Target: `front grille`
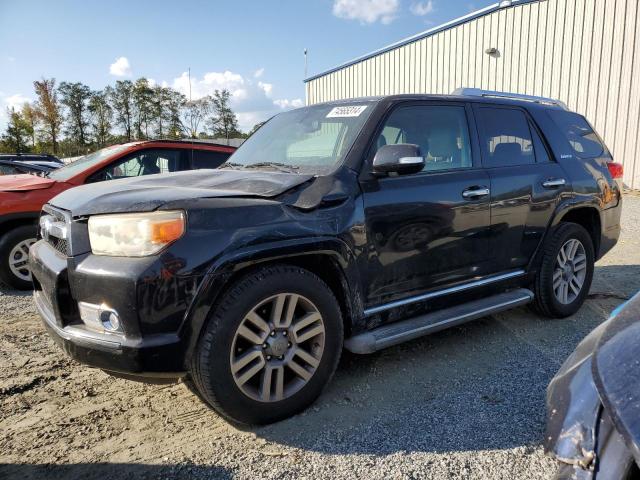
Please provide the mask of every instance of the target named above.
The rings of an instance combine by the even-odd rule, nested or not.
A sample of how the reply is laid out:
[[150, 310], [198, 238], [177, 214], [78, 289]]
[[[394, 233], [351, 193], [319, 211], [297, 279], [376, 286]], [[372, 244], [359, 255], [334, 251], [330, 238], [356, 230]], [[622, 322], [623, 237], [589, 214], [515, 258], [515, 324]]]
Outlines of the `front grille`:
[[56, 237], [50, 237], [47, 241], [59, 252], [66, 256], [70, 255], [68, 242], [64, 239], [54, 238]]
[[52, 207], [46, 204], [40, 218], [40, 236], [55, 249], [66, 257], [71, 255], [69, 242], [70, 226], [70, 218], [65, 212]]

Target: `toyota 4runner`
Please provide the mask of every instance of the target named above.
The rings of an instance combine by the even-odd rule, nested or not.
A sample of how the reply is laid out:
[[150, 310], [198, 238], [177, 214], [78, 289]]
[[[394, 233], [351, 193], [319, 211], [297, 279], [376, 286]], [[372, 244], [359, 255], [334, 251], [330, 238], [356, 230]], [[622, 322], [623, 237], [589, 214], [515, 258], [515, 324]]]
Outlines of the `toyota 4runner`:
[[290, 416], [314, 402], [334, 373], [343, 347], [355, 353], [369, 353], [451, 326], [528, 303], [546, 317], [565, 317], [579, 310], [590, 288], [595, 262], [615, 245], [620, 231], [622, 165], [616, 163], [589, 123], [559, 102], [543, 98], [464, 89], [453, 96], [407, 95], [347, 100], [305, 107], [278, 115], [265, 124], [218, 170], [176, 173], [93, 184], [64, 191], [44, 206], [40, 219], [41, 238], [30, 250], [36, 305], [51, 336], [76, 360], [119, 376], [150, 381], [173, 381], [180, 378], [204, 401], [226, 418], [239, 423], [267, 423]]

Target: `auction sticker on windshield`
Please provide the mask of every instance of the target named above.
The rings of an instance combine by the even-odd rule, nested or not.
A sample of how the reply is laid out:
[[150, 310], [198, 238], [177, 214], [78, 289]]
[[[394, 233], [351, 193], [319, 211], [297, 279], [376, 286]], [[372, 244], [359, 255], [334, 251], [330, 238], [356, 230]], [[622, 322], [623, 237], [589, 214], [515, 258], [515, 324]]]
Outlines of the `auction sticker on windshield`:
[[343, 106], [335, 107], [327, 114], [326, 118], [354, 117], [358, 117], [367, 107], [367, 105], [360, 105], [358, 106]]

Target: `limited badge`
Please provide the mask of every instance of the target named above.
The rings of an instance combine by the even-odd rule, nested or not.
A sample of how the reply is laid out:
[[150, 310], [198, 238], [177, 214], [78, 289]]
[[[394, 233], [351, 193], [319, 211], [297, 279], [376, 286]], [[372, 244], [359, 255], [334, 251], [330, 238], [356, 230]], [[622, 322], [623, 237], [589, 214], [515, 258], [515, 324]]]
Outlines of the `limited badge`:
[[358, 117], [367, 107], [367, 105], [359, 105], [357, 106], [341, 106], [335, 107], [327, 114], [326, 118], [354, 117]]

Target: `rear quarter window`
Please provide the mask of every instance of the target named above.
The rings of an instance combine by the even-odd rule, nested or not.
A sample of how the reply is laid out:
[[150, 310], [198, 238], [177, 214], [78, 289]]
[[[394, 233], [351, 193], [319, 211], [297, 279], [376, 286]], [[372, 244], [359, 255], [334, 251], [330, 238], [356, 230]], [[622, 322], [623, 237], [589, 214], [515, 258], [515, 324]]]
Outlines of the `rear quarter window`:
[[590, 158], [602, 156], [607, 150], [603, 143], [585, 118], [578, 114], [571, 112], [559, 110], [550, 110], [548, 113], [554, 122], [559, 128], [566, 139], [577, 156], [585, 158]]

